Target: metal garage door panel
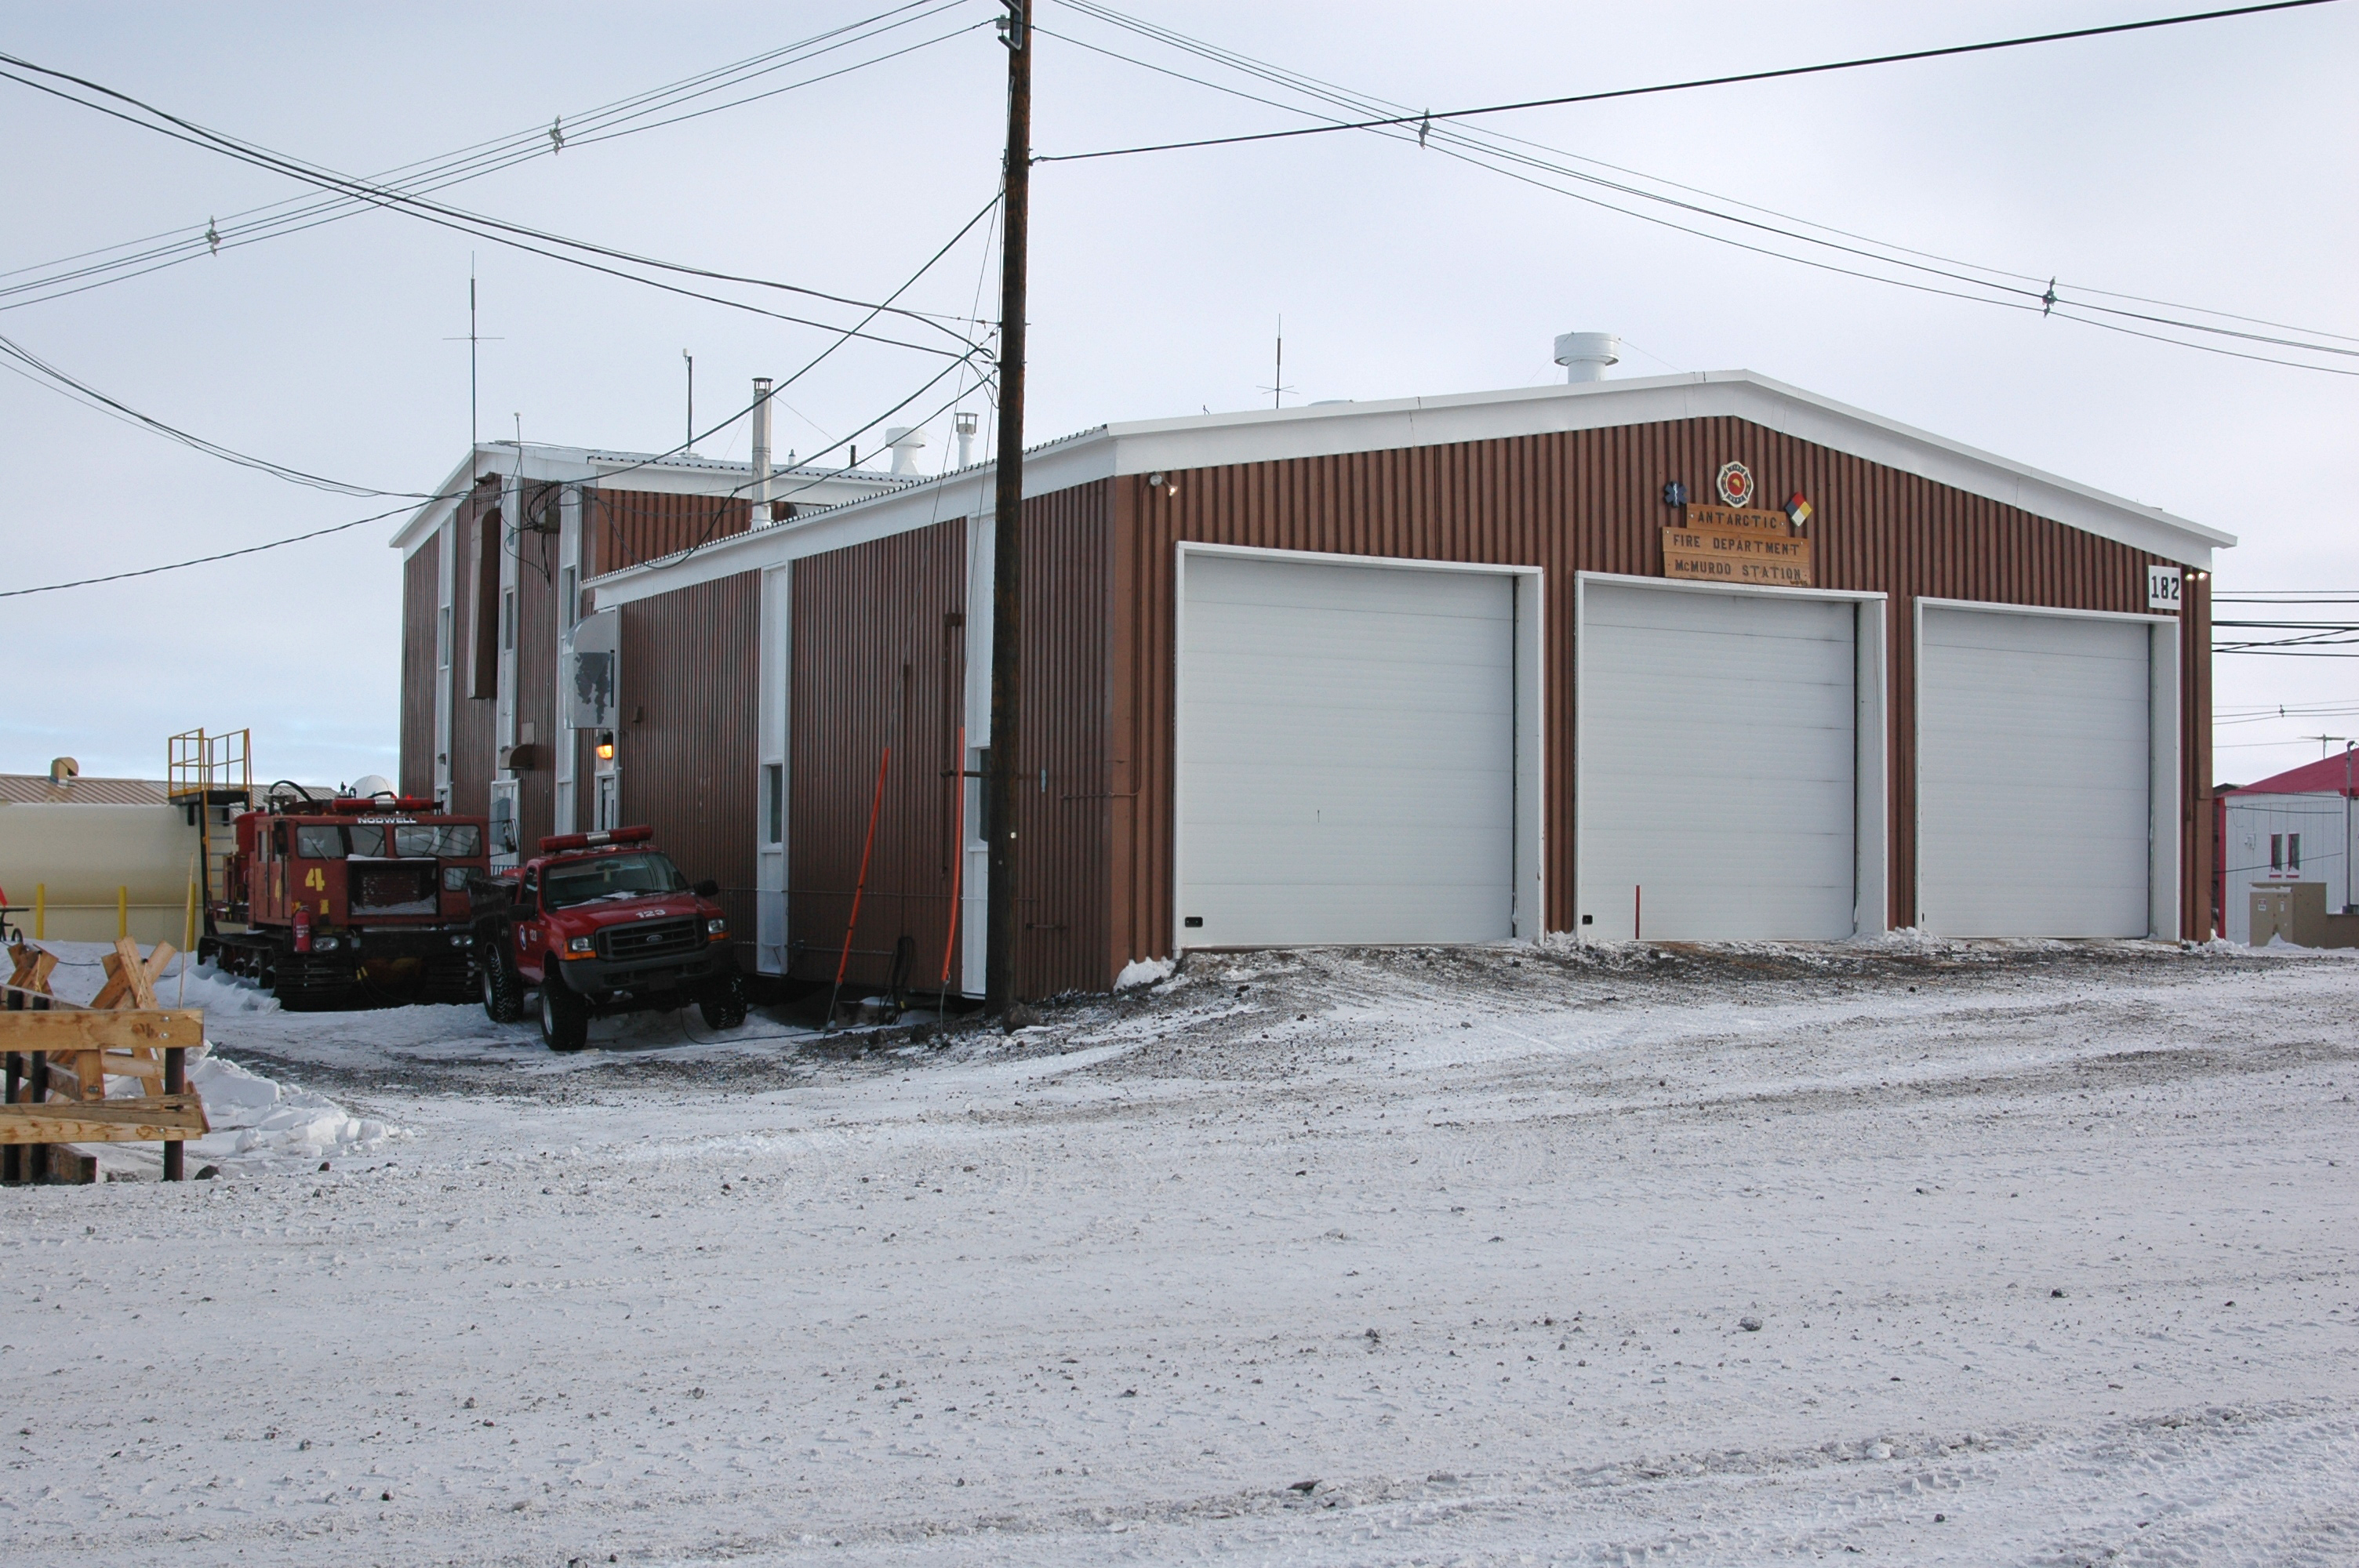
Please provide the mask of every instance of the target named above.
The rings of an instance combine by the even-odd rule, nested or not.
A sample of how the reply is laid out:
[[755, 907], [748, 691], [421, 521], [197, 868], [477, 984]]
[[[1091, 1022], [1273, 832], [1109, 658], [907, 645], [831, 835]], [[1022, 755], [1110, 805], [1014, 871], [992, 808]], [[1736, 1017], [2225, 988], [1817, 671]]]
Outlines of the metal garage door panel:
[[1843, 938], [1855, 930], [1856, 611], [1850, 601], [1629, 588], [1592, 582], [1585, 589], [1582, 637], [1577, 869], [1585, 935], [1629, 939], [1643, 889], [1642, 935], [1690, 940]]
[[1506, 576], [1191, 555], [1186, 563], [1182, 661], [1180, 886], [1185, 946], [1492, 940], [1511, 934], [1514, 593]]
[[1919, 689], [1919, 924], [1948, 935], [2142, 936], [2149, 931], [2149, 631], [2142, 622], [1930, 608], [1923, 610]]

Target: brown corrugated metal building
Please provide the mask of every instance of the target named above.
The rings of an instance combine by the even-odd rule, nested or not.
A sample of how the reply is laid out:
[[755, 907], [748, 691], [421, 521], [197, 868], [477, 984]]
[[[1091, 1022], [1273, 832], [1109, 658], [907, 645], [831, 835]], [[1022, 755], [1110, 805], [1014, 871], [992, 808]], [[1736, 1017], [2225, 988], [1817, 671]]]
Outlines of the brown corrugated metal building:
[[[1842, 939], [1910, 925], [1957, 936], [2202, 936], [2208, 919], [2209, 566], [2228, 535], [1743, 372], [1105, 426], [1034, 450], [1026, 470], [1018, 970], [1025, 993], [1106, 989], [1128, 963], [1199, 946], [1529, 938]], [[980, 991], [984, 859], [973, 773], [986, 741], [991, 472], [985, 466], [601, 573], [589, 590], [625, 618], [622, 711], [654, 700], [683, 732], [627, 815], [749, 824], [737, 847], [758, 891], [756, 968], [818, 979], [834, 968], [875, 807], [868, 879], [851, 946], [863, 984], [900, 969], [915, 986]]]
[[[548, 834], [647, 821], [690, 878], [719, 881], [736, 930], [751, 933], [755, 915], [754, 668], [748, 658], [714, 653], [750, 647], [757, 629], [751, 576], [622, 610], [620, 684], [636, 695], [599, 730], [569, 728], [570, 650], [583, 611], [581, 583], [659, 557], [676, 559], [748, 529], [753, 517], [751, 466], [684, 455], [658, 457], [537, 444], [479, 446], [392, 541], [404, 554], [400, 790], [493, 819], [499, 860], [511, 863]], [[777, 521], [881, 493], [908, 481], [879, 473], [788, 467], [771, 476]]]

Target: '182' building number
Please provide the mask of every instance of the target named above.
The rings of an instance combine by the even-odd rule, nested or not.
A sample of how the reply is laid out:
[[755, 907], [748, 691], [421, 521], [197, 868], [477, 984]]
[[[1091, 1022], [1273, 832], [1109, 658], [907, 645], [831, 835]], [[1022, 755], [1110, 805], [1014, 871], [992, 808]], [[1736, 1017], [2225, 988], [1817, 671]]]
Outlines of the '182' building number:
[[2148, 608], [2176, 611], [2181, 608], [2182, 572], [2180, 568], [2150, 565], [2147, 568]]

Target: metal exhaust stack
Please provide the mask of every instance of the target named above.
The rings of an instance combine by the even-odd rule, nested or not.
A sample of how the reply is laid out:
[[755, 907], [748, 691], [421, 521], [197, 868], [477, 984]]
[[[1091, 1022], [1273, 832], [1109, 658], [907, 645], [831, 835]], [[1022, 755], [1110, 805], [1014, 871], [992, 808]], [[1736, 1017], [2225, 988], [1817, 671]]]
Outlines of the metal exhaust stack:
[[1560, 335], [1554, 340], [1554, 362], [1565, 367], [1568, 384], [1603, 381], [1606, 368], [1618, 362], [1621, 344], [1617, 335], [1607, 332], [1571, 332]]
[[974, 443], [979, 427], [979, 415], [970, 411], [961, 411], [954, 416], [954, 422], [959, 451], [959, 468], [963, 469], [973, 466]]
[[752, 436], [753, 501], [756, 523], [768, 521], [771, 485], [770, 402], [773, 383], [768, 377], [756, 377], [753, 382]]

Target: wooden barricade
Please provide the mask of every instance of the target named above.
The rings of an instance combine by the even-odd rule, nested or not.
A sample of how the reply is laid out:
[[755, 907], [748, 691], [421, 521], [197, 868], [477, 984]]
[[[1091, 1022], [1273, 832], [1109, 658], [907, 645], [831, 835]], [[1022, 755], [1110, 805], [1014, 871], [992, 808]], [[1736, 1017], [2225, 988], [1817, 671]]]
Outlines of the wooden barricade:
[[[0, 1062], [5, 1062], [5, 1101], [0, 1101], [0, 1181], [12, 1184], [63, 1179], [95, 1180], [94, 1160], [79, 1156], [72, 1171], [60, 1170], [51, 1145], [106, 1141], [162, 1141], [165, 1180], [183, 1179], [183, 1141], [210, 1131], [200, 1097], [186, 1088], [186, 1052], [203, 1041], [202, 1016], [199, 1010], [166, 1010], [158, 1005], [153, 984], [174, 952], [167, 943], [145, 958], [126, 937], [106, 959], [107, 979], [95, 1006], [82, 1009], [55, 997], [49, 985], [55, 956], [23, 944], [15, 948], [5, 1011], [0, 1012]], [[108, 1076], [137, 1079], [141, 1093], [135, 1098], [107, 1098]]]

